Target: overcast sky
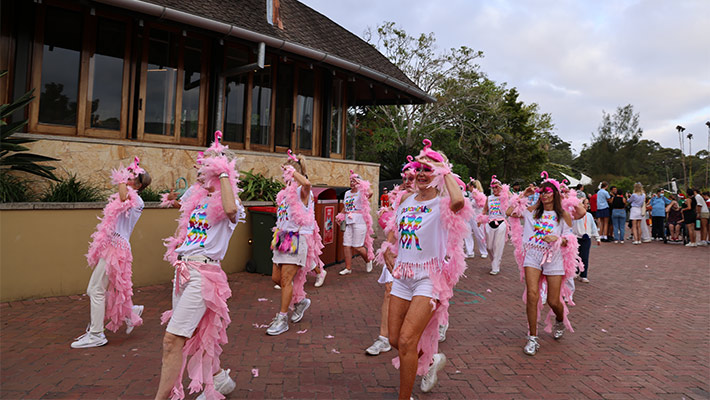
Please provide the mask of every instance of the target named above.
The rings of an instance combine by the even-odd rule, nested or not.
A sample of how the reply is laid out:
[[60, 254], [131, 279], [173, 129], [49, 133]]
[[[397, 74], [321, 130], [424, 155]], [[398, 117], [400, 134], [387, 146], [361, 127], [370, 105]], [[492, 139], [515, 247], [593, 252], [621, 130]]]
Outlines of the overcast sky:
[[666, 147], [679, 147], [676, 125], [682, 125], [695, 136], [692, 145], [693, 153], [708, 147], [708, 128], [704, 123], [710, 120], [710, 0], [382, 0], [300, 0], [361, 37], [367, 27], [375, 28], [384, 21], [393, 21], [411, 35], [434, 32], [439, 49], [464, 46], [483, 51], [485, 57], [478, 63], [492, 80], [518, 88], [521, 100], [527, 103], [538, 103], [542, 112], [550, 113], [558, 136], [571, 143], [577, 154], [584, 143], [589, 143], [601, 120], [603, 110], [612, 114], [616, 108], [631, 103], [639, 115], [644, 138], [657, 141]]

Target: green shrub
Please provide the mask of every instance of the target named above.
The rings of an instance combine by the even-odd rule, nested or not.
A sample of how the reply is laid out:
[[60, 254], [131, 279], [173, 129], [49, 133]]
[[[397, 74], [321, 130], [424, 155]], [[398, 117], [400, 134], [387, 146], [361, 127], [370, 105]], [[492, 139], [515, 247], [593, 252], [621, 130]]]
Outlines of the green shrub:
[[275, 203], [277, 194], [284, 186], [284, 184], [271, 178], [266, 177], [260, 173], [253, 173], [251, 169], [250, 171], [240, 171], [240, 179], [239, 186], [242, 190], [239, 195], [240, 199], [243, 201], [267, 201]]
[[142, 198], [144, 202], [157, 202], [161, 201], [161, 194], [166, 191], [160, 191], [154, 190], [150, 187], [148, 187], [143, 190], [143, 191], [139, 193], [140, 197]]
[[51, 184], [44, 192], [41, 197], [41, 201], [46, 202], [100, 202], [106, 200], [103, 189], [91, 183], [82, 181], [74, 174], [72, 174], [56, 183]]
[[25, 202], [32, 201], [34, 197], [30, 188], [30, 182], [26, 180], [10, 174], [3, 171], [4, 172], [0, 172], [0, 202], [4, 203], [15, 202]]

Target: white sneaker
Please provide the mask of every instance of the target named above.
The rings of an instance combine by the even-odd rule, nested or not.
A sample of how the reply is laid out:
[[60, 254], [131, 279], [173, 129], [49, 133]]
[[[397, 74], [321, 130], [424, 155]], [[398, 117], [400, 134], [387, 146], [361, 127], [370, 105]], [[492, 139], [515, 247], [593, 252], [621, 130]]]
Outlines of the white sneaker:
[[321, 273], [317, 276], [316, 281], [314, 285], [316, 287], [321, 287], [323, 284], [325, 280], [327, 273], [327, 271], [323, 268]]
[[390, 351], [392, 349], [387, 337], [379, 336], [376, 340], [371, 346], [366, 349], [366, 353], [369, 355], [375, 356], [381, 353]]
[[447, 324], [443, 325], [439, 325], [439, 338], [438, 340], [440, 343], [445, 341], [446, 339], [446, 333], [448, 329], [449, 325]]
[[537, 336], [529, 336], [527, 337], [528, 341], [524, 347], [524, 353], [531, 356], [534, 356], [538, 350], [539, 349], [538, 338]]
[[352, 270], [350, 270], [346, 268], [342, 270], [339, 273], [339, 275], [344, 275], [351, 274], [352, 272]]
[[99, 347], [104, 345], [108, 342], [103, 332], [97, 333], [92, 333], [87, 330], [87, 332], [81, 336], [77, 337], [75, 341], [71, 343], [71, 348], [88, 348]]
[[275, 317], [272, 321], [266, 332], [269, 335], [274, 336], [279, 335], [289, 330], [289, 328], [287, 315], [282, 315], [278, 312]]
[[651, 239], [646, 239], [642, 241], [644, 243], [648, 243], [652, 241]]
[[590, 283], [589, 279], [587, 278], [581, 278], [581, 282], [586, 283]]
[[[142, 316], [142, 312], [144, 311], [144, 306], [142, 305], [133, 305], [132, 308], [132, 313], [137, 314], [139, 317]], [[126, 321], [126, 334], [129, 334], [133, 331], [134, 327], [130, 318], [126, 318], [125, 323]]]
[[274, 284], [274, 289], [280, 290], [281, 288], [281, 286], [277, 284], [275, 286]]
[[422, 392], [427, 392], [431, 391], [438, 381], [438, 373], [444, 366], [446, 362], [446, 356], [442, 353], [438, 353], [433, 356], [433, 362], [428, 371], [423, 377], [421, 383], [420, 388]]
[[475, 258], [475, 253], [471, 254], [466, 254], [465, 257], [468, 258]]
[[366, 264], [366, 272], [370, 273], [373, 269], [373, 263], [372, 261], [368, 261]]
[[488, 255], [487, 254], [483, 254], [482, 253], [481, 258], [484, 259], [488, 258]]
[[311, 299], [305, 298], [294, 305], [294, 309], [293, 313], [291, 317], [291, 322], [296, 323], [300, 321], [303, 317], [305, 312], [311, 305]]
[[558, 339], [560, 339], [563, 335], [565, 331], [565, 326], [563, 321], [556, 321], [553, 327], [553, 338], [557, 340]]
[[[227, 395], [231, 393], [236, 387], [236, 383], [229, 375], [231, 371], [230, 369], [222, 369], [221, 371], [214, 375], [213, 379], [214, 385], [216, 391], [223, 395]], [[197, 400], [204, 400], [206, 397], [203, 391], [197, 398]]]
[[697, 245], [695, 243], [691, 242], [688, 243], [684, 246], [689, 247], [697, 247]]
[[488, 273], [491, 275], [495, 275], [499, 274], [500, 271], [496, 271], [492, 270]]

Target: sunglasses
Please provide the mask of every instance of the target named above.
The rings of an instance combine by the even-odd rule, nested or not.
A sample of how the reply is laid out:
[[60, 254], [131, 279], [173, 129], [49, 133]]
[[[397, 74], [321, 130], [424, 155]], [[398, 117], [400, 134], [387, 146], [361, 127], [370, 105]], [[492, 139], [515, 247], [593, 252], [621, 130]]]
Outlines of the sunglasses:
[[433, 171], [433, 169], [429, 167], [425, 166], [421, 166], [416, 169], [416, 172], [429, 172]]
[[535, 191], [538, 193], [542, 193], [544, 194], [553, 193], [553, 192], [552, 188], [548, 186], [548, 187], [543, 188], [545, 189], [537, 188]]

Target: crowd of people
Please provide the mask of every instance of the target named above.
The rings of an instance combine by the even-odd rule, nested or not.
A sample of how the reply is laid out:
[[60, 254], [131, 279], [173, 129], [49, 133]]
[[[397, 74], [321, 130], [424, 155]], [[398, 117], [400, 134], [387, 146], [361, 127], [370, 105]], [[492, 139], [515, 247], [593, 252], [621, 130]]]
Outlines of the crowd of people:
[[[579, 186], [573, 189], [542, 172], [540, 181], [523, 188], [511, 187], [492, 176], [489, 195], [485, 194], [481, 182], [470, 177], [466, 184], [452, 170], [448, 158], [427, 140], [417, 157], [408, 156], [401, 173], [402, 183], [382, 195], [377, 221], [387, 237], [375, 252], [370, 183], [350, 170], [350, 189], [345, 194], [343, 211], [335, 217], [344, 231], [345, 266], [339, 275], [352, 275], [352, 257], [361, 256], [369, 273], [376, 262], [382, 269], [377, 281], [384, 286], [378, 336], [365, 353], [375, 356], [397, 348], [399, 354], [391, 361], [400, 372], [399, 399], [410, 399], [417, 375], [422, 376], [420, 387], [424, 393], [433, 390], [447, 359], [439, 344], [445, 341], [449, 322], [449, 306], [454, 288], [466, 269], [466, 257], [490, 258], [490, 275], [499, 275], [505, 242], [512, 243], [523, 289], [528, 331], [522, 351], [532, 357], [539, 351], [538, 322], [545, 304], [549, 306], [545, 330], [558, 340], [571, 328], [568, 307], [574, 305], [575, 278], [589, 284], [589, 254], [592, 241], [614, 240], [623, 244], [625, 221], [630, 219], [634, 244], [650, 240], [646, 218], [653, 219], [653, 238], [675, 241], [685, 232], [692, 232], [689, 245], [708, 241], [708, 199], [693, 191], [685, 199], [669, 198], [661, 190], [648, 200], [640, 183], [636, 185], [633, 194], [623, 194], [603, 181], [598, 192], [588, 198]], [[210, 147], [196, 159], [197, 180], [180, 198], [173, 192], [163, 196], [163, 205], [181, 209], [175, 235], [165, 240], [165, 258], [174, 268], [172, 309], [163, 313], [161, 320], [167, 325], [163, 340], [163, 359], [156, 399], [184, 399], [183, 374], [187, 368], [190, 393], [201, 392], [200, 399], [222, 399], [237, 386], [219, 360], [230, 323], [228, 301], [232, 294], [220, 264], [236, 225], [245, 219], [245, 211], [237, 196], [238, 167], [236, 158], [222, 142], [219, 131]], [[87, 290], [90, 300], [90, 323], [86, 333], [70, 344], [73, 349], [107, 345], [103, 324], [114, 332], [125, 323], [127, 335], [140, 324], [144, 306], [133, 304], [130, 236], [144, 208], [139, 194], [152, 180], [136, 158], [131, 166], [114, 170], [111, 176], [119, 191], [109, 199], [86, 258], [94, 269]], [[314, 213], [314, 199], [304, 157], [290, 152], [281, 166], [285, 187], [277, 196], [277, 217], [272, 236], [272, 280], [280, 290], [278, 311], [264, 333], [273, 337], [288, 332], [290, 323], [300, 323], [312, 303], [304, 289], [308, 274], [316, 276], [316, 287], [324, 283], [326, 272], [320, 257], [323, 245]]]

